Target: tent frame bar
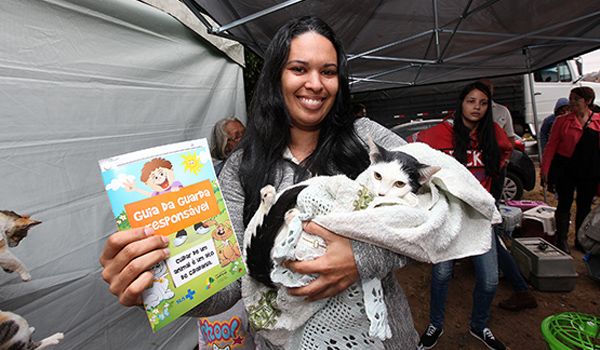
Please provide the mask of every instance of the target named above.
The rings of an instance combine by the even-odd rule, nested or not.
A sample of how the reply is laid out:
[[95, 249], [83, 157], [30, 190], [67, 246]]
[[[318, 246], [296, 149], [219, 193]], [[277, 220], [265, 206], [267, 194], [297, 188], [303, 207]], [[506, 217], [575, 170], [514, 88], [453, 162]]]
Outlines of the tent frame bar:
[[441, 62], [457, 31], [463, 20], [467, 18], [469, 14], [477, 11], [477, 9], [475, 9], [471, 12], [468, 11], [471, 5], [473, 0], [469, 0], [465, 7], [462, 14], [459, 18], [451, 33], [450, 37], [444, 46], [441, 53], [438, 57], [438, 62]]
[[438, 13], [437, 0], [433, 0], [433, 5], [432, 3], [433, 8], [434, 22], [434, 36], [436, 52], [436, 56], [437, 60], [440, 60], [440, 40], [439, 36], [440, 30], [439, 26]]
[[380, 46], [360, 53], [355, 55], [348, 55], [348, 62], [353, 60], [370, 54], [376, 52], [386, 49], [390, 47], [402, 44], [422, 37], [431, 34], [434, 30], [429, 30], [407, 37], [397, 41]]
[[[530, 96], [532, 106], [533, 120], [534, 124], [535, 134], [538, 135], [539, 128], [537, 118], [537, 112], [536, 95], [533, 82], [534, 78], [531, 69], [531, 62], [530, 47], [523, 48], [523, 53], [525, 56], [529, 84]], [[538, 153], [540, 168], [543, 166], [542, 161], [542, 150], [541, 143], [538, 139], [537, 145]], [[543, 192], [544, 202], [547, 202], [547, 193], [546, 188], [547, 187], [543, 186]]]
[[[535, 38], [538, 33], [542, 33], [546, 31], [559, 28], [575, 22], [599, 15], [600, 11], [593, 13], [563, 22], [554, 25], [526, 33], [514, 35], [510, 34], [507, 35], [498, 33], [488, 33], [482, 32], [482, 35], [509, 36], [509, 39], [492, 44], [483, 46], [479, 48], [453, 56], [433, 62], [422, 63], [419, 65], [415, 64], [377, 73], [366, 77], [357, 79], [350, 84], [363, 82], [378, 77], [417, 66], [421, 66], [425, 64], [434, 66], [439, 63], [451, 61], [507, 43], [521, 39], [530, 37]], [[367, 59], [367, 57], [374, 57], [379, 60], [385, 60], [384, 56], [368, 56], [368, 54], [388, 47], [406, 42], [423, 36], [435, 32], [435, 28], [400, 40], [393, 43], [369, 50], [357, 55], [352, 56], [347, 61], [361, 57]], [[585, 38], [559, 37], [544, 37], [544, 39], [555, 40], [600, 42], [600, 39], [596, 39], [592, 38], [584, 40], [581, 40]], [[443, 54], [456, 33], [460, 33], [458, 26], [465, 16], [461, 16], [460, 20], [456, 27], [452, 30], [452, 34], [444, 49]], [[408, 58], [393, 58], [391, 57], [387, 59], [391, 61], [410, 62], [419, 62]], [[444, 29], [440, 29], [445, 32], [450, 32], [450, 30]], [[466, 6], [464, 14], [469, 9]], [[417, 79], [410, 84], [414, 85]], [[467, 33], [470, 34], [476, 34], [477, 32]], [[457, 68], [460, 70], [466, 68]]]
[[[395, 85], [409, 86], [413, 85], [412, 83], [408, 82], [402, 82], [385, 80], [373, 79], [363, 78], [359, 78], [362, 80], [360, 81], [369, 82], [379, 83]], [[350, 77], [350, 80], [360, 79], [358, 78], [356, 78]]]
[[530, 37], [539, 33], [554, 29], [557, 29], [576, 22], [592, 17], [597, 16], [600, 12], [599, 10], [597, 12], [576, 18], [563, 22], [555, 24], [551, 26], [533, 31], [527, 33], [521, 34], [506, 40], [500, 41], [496, 43], [488, 45], [469, 51], [450, 57], [444, 60], [446, 62], [458, 59], [463, 57], [499, 46], [503, 45], [507, 43], [521, 39]]
[[221, 26], [218, 28], [209, 28], [208, 31], [212, 34], [220, 34], [230, 29], [241, 25], [277, 11], [284, 9], [288, 7], [304, 1], [306, 0], [288, 0], [281, 3], [265, 9], [248, 16], [241, 18], [226, 25]]
[[419, 59], [413, 58], [402, 58], [396, 57], [376, 56], [367, 55], [360, 58], [364, 59], [377, 61], [375, 60], [385, 61], [402, 62], [415, 63], [430, 64], [434, 64], [438, 61], [434, 60]]
[[[371, 80], [371, 81], [375, 78], [385, 75], [404, 70], [412, 68], [419, 65], [413, 64], [409, 64], [404, 66], [392, 69], [387, 71], [381, 72], [362, 78], [351, 78], [354, 80], [349, 83], [351, 85], [362, 82], [362, 81]], [[414, 83], [405, 83], [409, 85], [414, 85]]]
[[[589, 42], [593, 43], [600, 42], [600, 38], [588, 38], [560, 36], [547, 36], [535, 35], [531, 35], [527, 37], [534, 39], [551, 40], [564, 40], [582, 42]], [[502, 37], [513, 38], [519, 36], [518, 34], [513, 34], [492, 32], [468, 31], [459, 30], [455, 33], [460, 34], [468, 35], [487, 36]], [[441, 32], [446, 33], [455, 32], [450, 29], [440, 29]]]

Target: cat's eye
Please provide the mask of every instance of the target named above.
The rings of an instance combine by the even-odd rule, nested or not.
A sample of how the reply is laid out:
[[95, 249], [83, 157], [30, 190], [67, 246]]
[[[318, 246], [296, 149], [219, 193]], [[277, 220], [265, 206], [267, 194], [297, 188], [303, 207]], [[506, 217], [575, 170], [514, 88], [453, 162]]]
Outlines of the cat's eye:
[[401, 181], [396, 181], [394, 184], [395, 187], [400, 188], [404, 187], [405, 185], [405, 183]]
[[381, 180], [382, 178], [382, 177], [378, 172], [374, 172], [374, 178], [377, 180]]

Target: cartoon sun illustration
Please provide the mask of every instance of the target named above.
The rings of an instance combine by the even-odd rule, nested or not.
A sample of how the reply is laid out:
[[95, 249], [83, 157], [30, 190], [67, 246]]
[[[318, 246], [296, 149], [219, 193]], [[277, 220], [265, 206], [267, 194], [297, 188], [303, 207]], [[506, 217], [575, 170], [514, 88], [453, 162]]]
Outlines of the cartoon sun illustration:
[[200, 157], [195, 153], [197, 152], [195, 152], [191, 153], [185, 154], [181, 156], [183, 159], [182, 164], [184, 167], [184, 171], [194, 173], [192, 174], [197, 175], [200, 170], [202, 169], [203, 165], [200, 160]]

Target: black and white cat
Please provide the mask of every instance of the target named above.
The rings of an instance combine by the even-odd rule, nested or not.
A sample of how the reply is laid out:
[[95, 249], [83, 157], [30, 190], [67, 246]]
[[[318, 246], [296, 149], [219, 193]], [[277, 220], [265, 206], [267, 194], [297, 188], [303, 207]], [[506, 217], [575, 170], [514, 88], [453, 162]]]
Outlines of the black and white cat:
[[252, 236], [244, 238], [244, 248], [246, 252], [246, 262], [250, 276], [257, 281], [271, 288], [275, 288], [270, 276], [273, 265], [272, 255], [272, 249], [276, 241], [279, 232], [285, 229], [285, 224], [290, 222], [290, 217], [289, 213], [293, 211], [295, 206], [298, 195], [306, 186], [296, 186], [282, 193], [279, 198], [275, 201], [276, 190], [273, 186], [268, 185], [261, 189], [261, 203], [256, 214], [250, 222], [248, 226], [253, 229]]
[[[269, 201], [262, 201], [257, 213], [248, 226], [252, 231], [251, 237], [245, 237], [246, 260], [250, 277], [270, 288], [275, 288], [270, 276], [273, 265], [271, 252], [277, 241], [280, 232], [285, 232], [285, 228], [290, 222], [294, 215], [296, 201], [299, 194], [306, 186], [297, 186], [285, 191], [274, 201], [275, 189], [270, 185], [260, 190], [262, 198], [269, 198]], [[421, 163], [411, 155], [400, 151], [389, 151], [377, 145], [370, 138], [368, 141], [371, 164], [366, 170], [371, 178], [367, 189], [375, 196], [369, 207], [388, 204], [403, 204], [400, 200], [406, 198], [408, 194], [416, 194], [419, 190], [440, 168], [436, 166], [429, 166]], [[322, 253], [327, 249], [323, 246]]]
[[40, 341], [32, 341], [31, 336], [35, 329], [34, 327], [30, 327], [25, 319], [20, 315], [10, 312], [4, 312], [0, 311], [0, 349], [5, 350], [38, 350], [43, 349], [49, 346], [58, 344], [64, 337], [63, 333], [56, 333]]
[[439, 171], [441, 167], [435, 166], [431, 166], [421, 163], [414, 157], [404, 152], [398, 151], [389, 151], [382, 147], [376, 144], [369, 138], [368, 142], [369, 146], [369, 153], [371, 164], [367, 170], [370, 177], [369, 190], [376, 196], [370, 206], [373, 207], [383, 203], [394, 202], [400, 199], [405, 199], [409, 193], [415, 194], [421, 189], [422, 185], [429, 181], [433, 175]]
[[27, 281], [31, 280], [31, 277], [25, 266], [16, 256], [12, 254], [8, 248], [17, 246], [22, 239], [26, 237], [30, 228], [41, 223], [40, 221], [33, 220], [28, 216], [20, 215], [12, 211], [0, 210], [0, 266], [7, 272], [17, 272], [23, 281]]

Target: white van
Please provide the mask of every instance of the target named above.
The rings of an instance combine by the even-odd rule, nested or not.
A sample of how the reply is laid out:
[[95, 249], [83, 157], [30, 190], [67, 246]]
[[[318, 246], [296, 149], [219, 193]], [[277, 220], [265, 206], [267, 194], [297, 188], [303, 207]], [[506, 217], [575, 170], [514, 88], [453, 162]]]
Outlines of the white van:
[[[596, 97], [595, 103], [600, 105], [600, 83], [583, 81], [581, 71], [581, 61], [578, 59], [563, 61], [551, 66], [540, 69], [530, 74], [525, 74], [523, 81], [524, 85], [525, 111], [525, 121], [529, 126], [533, 133], [538, 133], [544, 119], [553, 113], [554, 106], [557, 100], [562, 97], [568, 98], [570, 90], [579, 86], [588, 86], [594, 89]], [[533, 77], [533, 81], [537, 111], [537, 131], [534, 127], [534, 122], [529, 81]]]

